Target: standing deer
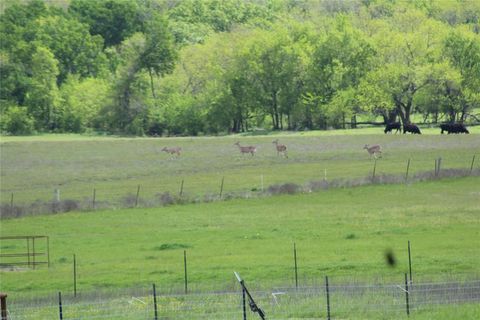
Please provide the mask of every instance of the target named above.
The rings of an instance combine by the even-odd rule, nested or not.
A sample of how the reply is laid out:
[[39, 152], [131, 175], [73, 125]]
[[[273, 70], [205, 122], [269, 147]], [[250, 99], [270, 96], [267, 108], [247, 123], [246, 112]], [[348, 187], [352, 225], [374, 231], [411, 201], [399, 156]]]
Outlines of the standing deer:
[[169, 147], [164, 147], [164, 148], [160, 150], [170, 154], [172, 157], [175, 153], [177, 156], [181, 156], [180, 155], [182, 149], [179, 147], [175, 147], [167, 148]]
[[376, 154], [379, 154], [381, 158], [381, 147], [378, 145], [369, 146], [367, 143], [364, 147], [370, 155], [370, 159], [372, 156], [373, 155], [376, 160], [377, 158]]
[[240, 151], [242, 154], [246, 153], [250, 153], [253, 157], [256, 152], [256, 147], [254, 146], [241, 146], [239, 142], [235, 142], [237, 143], [233, 144], [238, 146]]
[[287, 152], [287, 148], [286, 145], [280, 144], [278, 143], [278, 139], [277, 139], [271, 143], [275, 144], [277, 152], [277, 156], [281, 155], [279, 154], [281, 153], [286, 157], [284, 158], [288, 158]]

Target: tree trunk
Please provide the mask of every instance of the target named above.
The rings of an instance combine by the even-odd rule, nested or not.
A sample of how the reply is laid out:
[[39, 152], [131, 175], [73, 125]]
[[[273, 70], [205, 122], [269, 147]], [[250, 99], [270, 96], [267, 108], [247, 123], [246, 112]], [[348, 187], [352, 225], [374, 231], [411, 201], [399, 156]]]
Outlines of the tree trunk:
[[150, 83], [151, 87], [152, 95], [154, 99], [156, 99], [155, 90], [154, 91], [153, 75], [151, 69], [149, 68]]

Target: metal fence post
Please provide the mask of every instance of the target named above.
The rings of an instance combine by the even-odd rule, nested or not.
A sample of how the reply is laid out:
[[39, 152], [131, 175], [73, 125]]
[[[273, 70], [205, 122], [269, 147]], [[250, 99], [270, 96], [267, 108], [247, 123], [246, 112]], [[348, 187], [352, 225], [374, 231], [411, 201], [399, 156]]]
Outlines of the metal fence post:
[[242, 298], [243, 314], [243, 319], [245, 320], [247, 319], [246, 306], [246, 297], [245, 288], [242, 287]]
[[153, 284], [153, 293], [154, 309], [154, 320], [158, 320], [158, 312], [157, 308], [156, 291], [155, 284]]
[[409, 306], [409, 293], [408, 289], [409, 291], [408, 284], [407, 273], [405, 273], [405, 285], [406, 301], [406, 309], [407, 315], [408, 317], [410, 313]]
[[297, 262], [296, 245], [294, 241], [294, 263], [295, 279], [295, 286], [298, 290], [298, 277]]
[[412, 272], [411, 257], [411, 253], [410, 240], [408, 240], [408, 251], [409, 265], [409, 269], [410, 283], [412, 283]]
[[331, 319], [330, 310], [330, 304], [329, 289], [328, 276], [325, 277], [326, 284], [326, 288], [327, 304], [327, 319], [329, 320]]
[[219, 197], [221, 200], [223, 191], [224, 183], [224, 177], [222, 177], [220, 192]]
[[73, 258], [73, 275], [74, 293], [74, 297], [76, 297], [77, 293], [77, 288], [76, 281], [77, 276], [76, 263], [76, 256], [74, 253]]
[[408, 180], [409, 171], [410, 163], [410, 159], [409, 157], [407, 164], [406, 172], [405, 177], [405, 182], [409, 181]]
[[188, 292], [188, 288], [187, 283], [188, 283], [187, 274], [187, 261], [186, 250], [184, 250], [184, 278], [185, 294], [189, 293]]
[[61, 292], [58, 292], [59, 304], [59, 319], [62, 320], [63, 318], [62, 302], [61, 296]]
[[475, 154], [472, 159], [470, 171], [471, 174], [473, 171], [474, 164], [475, 160]]
[[137, 190], [135, 203], [135, 207], [139, 206], [138, 205], [139, 196], [140, 190], [140, 185], [138, 185]]

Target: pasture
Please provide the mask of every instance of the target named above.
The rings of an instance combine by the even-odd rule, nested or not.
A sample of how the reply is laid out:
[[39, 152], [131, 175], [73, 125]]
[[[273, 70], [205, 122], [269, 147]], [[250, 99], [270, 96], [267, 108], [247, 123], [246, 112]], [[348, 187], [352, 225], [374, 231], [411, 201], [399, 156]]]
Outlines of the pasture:
[[[300, 285], [305, 286], [318, 284], [326, 274], [336, 283], [353, 282], [400, 282], [408, 269], [407, 240], [412, 242], [413, 278], [418, 281], [448, 281], [452, 279], [478, 279], [480, 272], [480, 177], [449, 178], [403, 184], [377, 184], [354, 188], [337, 188], [305, 194], [259, 197], [151, 208], [104, 210], [24, 217], [1, 220], [1, 235], [50, 235], [51, 268], [0, 270], [0, 291], [7, 291], [12, 298], [50, 295], [58, 291], [72, 292], [72, 256], [76, 254], [78, 270], [77, 287], [80, 293], [95, 290], [124, 290], [157, 284], [159, 292], [181, 292], [184, 284], [184, 250], [188, 258], [188, 285], [191, 292], [238, 289], [232, 271], [238, 271], [255, 290], [294, 284], [292, 243], [297, 247]], [[80, 199], [90, 197], [92, 188], [96, 188], [99, 195], [121, 196], [135, 191], [140, 184], [143, 198], [163, 191], [178, 192], [180, 181], [185, 180], [185, 193], [202, 200], [207, 193], [217, 193], [223, 176], [225, 180], [225, 193], [243, 191], [254, 196], [261, 188], [261, 177], [265, 189], [271, 184], [291, 182], [301, 184], [314, 180], [340, 178], [348, 179], [361, 178], [371, 174], [373, 161], [362, 147], [366, 144], [381, 144], [384, 156], [377, 161], [377, 173], [404, 175], [407, 160], [411, 159], [411, 174], [434, 170], [434, 160], [442, 156], [442, 168], [470, 169], [472, 155], [480, 153], [480, 137], [475, 127], [471, 135], [439, 135], [437, 129], [422, 136], [386, 135], [364, 128], [354, 135], [337, 132], [186, 138], [125, 138], [70, 136], [2, 138], [1, 147], [2, 202], [8, 202], [11, 192], [19, 203], [50, 200], [55, 188], [61, 189], [62, 198]], [[242, 155], [234, 144], [237, 140], [243, 145], [256, 145], [258, 149], [256, 156]], [[288, 146], [289, 159], [278, 157], [272, 142], [275, 138]], [[180, 146], [183, 150], [181, 157], [173, 157], [160, 151], [165, 146]], [[397, 263], [392, 268], [384, 262], [387, 249], [394, 253]], [[466, 318], [478, 311], [477, 307], [467, 305], [462, 309]], [[302, 312], [295, 308], [289, 311], [291, 316]], [[9, 244], [8, 251], [23, 244]], [[480, 161], [474, 164], [474, 170], [478, 170]], [[444, 311], [449, 315], [457, 307]], [[427, 312], [425, 320], [433, 315]]]
[[[14, 205], [27, 205], [34, 202], [51, 201], [56, 188], [60, 190], [62, 200], [69, 199], [90, 203], [94, 192], [100, 208], [103, 202], [106, 208], [126, 206], [118, 200], [134, 196], [140, 185], [140, 202], [155, 198], [166, 192], [175, 195], [179, 194], [183, 182], [183, 194], [186, 198], [202, 201], [210, 195], [217, 195], [224, 179], [223, 194], [258, 191], [271, 185], [290, 182], [300, 184], [319, 179], [354, 179], [371, 175], [373, 162], [364, 148], [365, 144], [378, 144], [382, 146], [383, 158], [377, 162], [376, 174], [404, 175], [408, 159], [411, 159], [410, 174], [434, 170], [436, 158], [442, 157], [442, 168], [457, 168], [470, 169], [473, 155], [480, 152], [480, 127], [472, 127], [470, 135], [439, 135], [439, 128], [422, 130], [427, 134], [420, 136], [383, 134], [381, 128], [344, 131], [309, 132], [252, 136], [203, 137], [193, 138], [120, 138], [77, 136], [15, 137], [3, 137], [1, 144], [1, 185], [2, 203], [10, 203], [13, 197]], [[234, 144], [237, 140], [243, 145], [253, 145], [257, 147], [257, 155], [241, 154]], [[287, 145], [289, 158], [278, 157], [273, 143], [274, 138]], [[182, 147], [182, 155], [177, 157], [161, 152], [162, 147]], [[479, 169], [480, 154], [474, 166]]]

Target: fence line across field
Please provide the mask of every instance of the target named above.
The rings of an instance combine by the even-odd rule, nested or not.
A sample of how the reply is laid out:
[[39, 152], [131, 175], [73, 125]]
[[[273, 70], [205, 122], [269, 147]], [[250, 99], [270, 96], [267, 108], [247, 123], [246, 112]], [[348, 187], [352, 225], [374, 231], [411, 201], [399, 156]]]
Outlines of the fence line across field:
[[[292, 316], [296, 310], [296, 305], [300, 304], [305, 311], [313, 314], [325, 316], [329, 305], [332, 318], [360, 311], [366, 313], [378, 312], [398, 314], [405, 313], [405, 291], [408, 293], [407, 312], [414, 312], [418, 310], [434, 310], [441, 305], [450, 304], [476, 303], [480, 301], [480, 280], [414, 283], [406, 291], [403, 283], [367, 284], [352, 284], [346, 283], [336, 284], [330, 279], [328, 294], [323, 286], [287, 287], [265, 290], [252, 291], [259, 305], [271, 316]], [[142, 291], [145, 296], [131, 296], [128, 291], [126, 296], [115, 298], [108, 296], [104, 300], [98, 297], [91, 301], [70, 297], [62, 300], [61, 307], [62, 319], [120, 319], [134, 316], [138, 319], [152, 319], [154, 312], [154, 306], [158, 306], [157, 316], [164, 317], [174, 314], [176, 318], [191, 318], [193, 314], [198, 318], [220, 319], [224, 317], [239, 317], [241, 310], [241, 295], [239, 291], [179, 294], [152, 294], [150, 287]], [[29, 301], [18, 301], [8, 307], [9, 319], [50, 319], [60, 312], [57, 305], [32, 306], [21, 306]], [[330, 295], [330, 300], [325, 299]]]
[[[293, 179], [276, 177], [273, 173], [252, 175], [250, 179], [244, 180], [239, 184], [234, 176], [224, 175], [205, 181], [182, 178], [170, 179], [168, 184], [159, 182], [157, 186], [150, 183], [116, 187], [114, 191], [109, 187], [95, 186], [88, 188], [83, 187], [72, 190], [67, 187], [61, 188], [54, 188], [51, 193], [43, 192], [42, 200], [23, 200], [18, 196], [19, 192], [8, 190], [2, 191], [3, 195], [10, 192], [9, 203], [2, 203], [2, 211], [9, 210], [9, 215], [2, 214], [2, 217], [22, 215], [18, 212], [26, 211], [22, 214], [36, 214], [52, 212], [62, 212], [76, 210], [94, 210], [110, 208], [151, 207], [171, 204], [181, 202], [207, 202], [226, 199], [233, 197], [256, 197], [277, 192], [275, 186], [291, 184], [292, 189], [295, 185], [299, 190], [291, 190], [286, 192], [298, 192], [302, 190], [310, 190], [314, 188], [312, 183], [323, 182], [327, 188], [331, 182], [334, 189], [336, 184], [395, 183], [420, 181], [420, 180], [441, 178], [445, 176], [458, 176], [479, 175], [478, 169], [480, 166], [474, 156], [470, 159], [466, 159], [464, 166], [457, 165], [453, 167], [448, 167], [448, 158], [438, 157], [432, 160], [424, 159], [388, 160], [390, 169], [385, 169], [384, 162], [375, 160], [368, 163], [349, 164], [349, 169], [359, 173], [353, 176], [345, 176], [337, 172], [332, 173], [326, 166], [320, 164], [316, 173], [312, 175]], [[396, 170], [391, 170], [392, 162]], [[360, 181], [363, 179], [370, 179], [370, 181]]]

